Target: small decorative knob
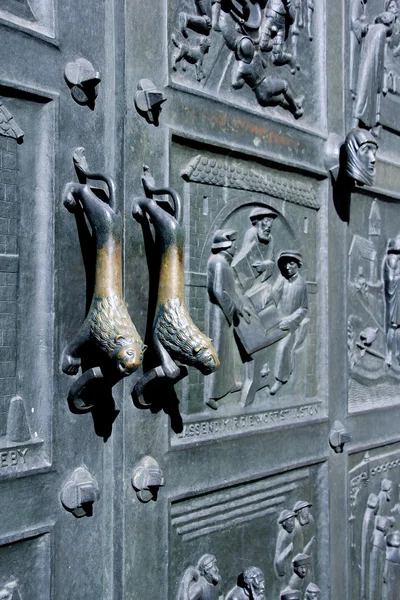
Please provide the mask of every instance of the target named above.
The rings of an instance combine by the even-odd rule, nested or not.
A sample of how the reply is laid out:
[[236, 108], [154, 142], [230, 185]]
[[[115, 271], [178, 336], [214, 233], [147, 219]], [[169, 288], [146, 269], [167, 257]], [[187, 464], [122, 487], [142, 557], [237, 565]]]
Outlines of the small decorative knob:
[[153, 499], [156, 500], [159, 488], [164, 486], [164, 478], [161, 470], [156, 460], [149, 456], [145, 456], [140, 462], [134, 471], [132, 479], [132, 485], [136, 492], [138, 498], [141, 502], [146, 503]]
[[71, 95], [78, 104], [94, 107], [94, 102], [98, 94], [97, 87], [101, 80], [99, 72], [95, 70], [92, 64], [87, 60], [83, 58], [79, 58], [74, 62], [68, 63], [65, 69], [64, 75], [67, 83], [71, 91]]
[[138, 84], [137, 90], [135, 97], [135, 105], [139, 113], [146, 118], [148, 122], [158, 126], [159, 120], [159, 116], [161, 112], [161, 106], [166, 100], [166, 99], [163, 93], [157, 90], [153, 82], [148, 79], [141, 79]]
[[85, 467], [75, 469], [71, 478], [64, 486], [61, 492], [61, 501], [65, 509], [70, 512], [76, 517], [91, 516], [93, 504], [100, 499], [100, 494], [97, 482]]
[[352, 437], [340, 421], [335, 421], [329, 436], [329, 443], [332, 449], [337, 453], [342, 453], [343, 451], [344, 444], [352, 441]]

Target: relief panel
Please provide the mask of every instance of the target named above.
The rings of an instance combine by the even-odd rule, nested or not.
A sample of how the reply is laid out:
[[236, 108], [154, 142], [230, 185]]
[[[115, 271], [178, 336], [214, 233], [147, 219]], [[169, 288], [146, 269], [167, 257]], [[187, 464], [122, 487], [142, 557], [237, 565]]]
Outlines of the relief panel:
[[50, 600], [50, 532], [34, 531], [22, 536], [16, 534], [0, 540], [0, 598], [7, 600], [38, 600], [36, 599]]
[[391, 600], [397, 598], [400, 584], [400, 510], [400, 448], [397, 444], [350, 456], [349, 489], [349, 507], [351, 586], [349, 597], [364, 599]]
[[317, 186], [304, 177], [285, 174], [243, 161], [223, 158], [205, 152], [191, 157], [181, 172], [183, 178], [184, 220], [186, 227], [186, 289], [187, 303], [196, 325], [211, 337], [221, 362], [219, 369], [205, 378], [191, 370], [187, 379], [182, 382], [181, 409], [185, 416], [183, 430], [171, 443], [181, 443], [223, 435], [229, 435], [243, 429], [255, 430], [281, 423], [321, 416], [322, 409], [317, 400], [316, 356], [318, 309], [317, 257], [316, 251], [319, 203]]
[[[52, 156], [51, 150], [54, 118], [52, 102], [33, 93], [22, 93], [20, 99], [3, 95], [0, 99], [0, 346], [0, 476], [23, 472], [47, 463], [48, 457], [44, 447], [48, 423], [44, 417], [43, 402], [50, 401], [52, 379], [51, 339], [52, 333], [52, 255], [47, 245], [50, 239], [52, 226], [51, 181], [53, 170], [50, 159], [39, 159], [39, 154], [46, 146], [47, 156]], [[37, 373], [35, 377], [26, 377], [28, 371]]]
[[400, 349], [398, 305], [400, 291], [398, 283], [400, 244], [400, 222], [397, 204], [389, 199], [377, 198], [372, 195], [352, 194], [348, 255], [348, 319], [347, 324], [349, 372], [349, 410], [354, 411], [368, 408], [392, 405], [397, 397], [397, 388], [400, 375]]
[[55, 0], [47, 0], [44, 2], [41, 0], [3, 0], [0, 9], [0, 23], [7, 24], [40, 37], [44, 36], [49, 39], [55, 38], [56, 30], [56, 9]]
[[322, 66], [323, 54], [323, 4], [308, 0], [181, 0], [170, 3], [170, 59], [172, 82], [237, 105], [279, 118], [298, 120], [311, 128], [321, 117]]
[[384, 150], [394, 151], [398, 142], [399, 127], [396, 120], [400, 99], [400, 35], [399, 6], [398, 0], [350, 0], [348, 16], [349, 35], [349, 61], [348, 78], [349, 100], [351, 104], [352, 127], [360, 127], [368, 130], [382, 139]]
[[170, 597], [177, 597], [181, 600], [218, 598], [263, 600], [271, 598], [304, 598], [308, 594], [326, 592], [327, 578], [323, 577], [327, 537], [326, 524], [320, 515], [324, 515], [325, 501], [320, 489], [323, 467], [315, 467], [308, 469], [300, 469], [272, 477], [259, 479], [172, 501], [170, 507]]

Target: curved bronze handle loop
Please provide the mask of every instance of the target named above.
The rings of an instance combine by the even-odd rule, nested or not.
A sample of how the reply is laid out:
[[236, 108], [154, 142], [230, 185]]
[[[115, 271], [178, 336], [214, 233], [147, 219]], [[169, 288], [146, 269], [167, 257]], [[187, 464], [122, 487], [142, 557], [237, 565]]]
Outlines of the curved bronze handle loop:
[[93, 404], [88, 404], [83, 400], [83, 395], [88, 386], [95, 380], [104, 379], [101, 369], [98, 366], [87, 370], [77, 379], [71, 387], [68, 396], [68, 404], [73, 412], [82, 413], [90, 412], [93, 408]]
[[153, 178], [150, 173], [149, 167], [145, 166], [143, 168], [142, 181], [144, 190], [147, 198], [153, 199], [153, 195], [168, 195], [172, 198], [173, 204], [174, 213], [173, 213], [176, 220], [179, 224], [181, 223], [182, 211], [182, 204], [181, 199], [179, 195], [173, 188], [169, 187], [163, 187], [159, 188], [155, 187], [155, 183]]

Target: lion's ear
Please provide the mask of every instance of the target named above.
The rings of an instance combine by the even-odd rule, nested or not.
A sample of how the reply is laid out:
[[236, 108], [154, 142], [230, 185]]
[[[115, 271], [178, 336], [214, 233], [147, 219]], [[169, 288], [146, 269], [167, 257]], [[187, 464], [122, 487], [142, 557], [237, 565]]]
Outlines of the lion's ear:
[[115, 342], [122, 345], [123, 344], [126, 342], [127, 342], [127, 340], [125, 336], [121, 334], [118, 334], [115, 338]]

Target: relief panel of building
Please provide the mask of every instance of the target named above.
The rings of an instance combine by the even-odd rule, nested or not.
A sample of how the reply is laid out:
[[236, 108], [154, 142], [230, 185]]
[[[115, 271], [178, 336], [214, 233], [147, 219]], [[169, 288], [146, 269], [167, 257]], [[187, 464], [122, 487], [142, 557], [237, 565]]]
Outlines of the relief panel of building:
[[318, 400], [316, 352], [317, 345], [316, 330], [318, 319], [317, 245], [319, 207], [318, 186], [305, 178], [279, 173], [245, 161], [224, 159], [206, 152], [200, 155], [180, 150], [176, 155], [185, 165], [179, 185], [183, 184], [184, 216], [186, 227], [186, 287], [187, 303], [196, 325], [211, 337], [221, 360], [221, 369], [205, 378], [192, 370], [179, 391], [184, 422], [183, 431], [178, 433], [178, 440], [184, 441], [231, 433], [243, 429], [260, 429], [282, 422], [303, 420], [321, 414], [322, 408]]
[[399, 445], [395, 444], [352, 455], [350, 459], [349, 484], [349, 528], [351, 588], [349, 598], [375, 598], [379, 600], [397, 598], [400, 584], [400, 510], [400, 452]]
[[[297, 591], [302, 598], [314, 589], [326, 594], [327, 581], [323, 574], [326, 549], [326, 522], [323, 516], [326, 499], [320, 488], [323, 467], [312, 467], [289, 471], [284, 474], [252, 481], [188, 497], [182, 500], [172, 500], [170, 507], [170, 596], [185, 600], [192, 597], [201, 598], [252, 598], [256, 600], [279, 598], [282, 592]], [[253, 583], [260, 590], [252, 590], [248, 580], [259, 580]], [[230, 551], [218, 552], [219, 548], [229, 547]]]
[[169, 19], [170, 72], [173, 83], [199, 91], [227, 102], [278, 118], [297, 120], [310, 129], [321, 120], [321, 104], [323, 89], [320, 66], [323, 55], [323, 6], [311, 0], [297, 0], [292, 2], [285, 0], [216, 0], [181, 0], [170, 3]]
[[398, 284], [400, 243], [400, 222], [397, 203], [384, 198], [377, 198], [372, 195], [353, 194], [351, 202], [351, 212], [348, 257], [348, 323], [349, 401], [350, 410], [359, 410], [391, 404], [395, 401], [400, 373], [400, 340], [398, 334], [398, 306], [400, 291]]

